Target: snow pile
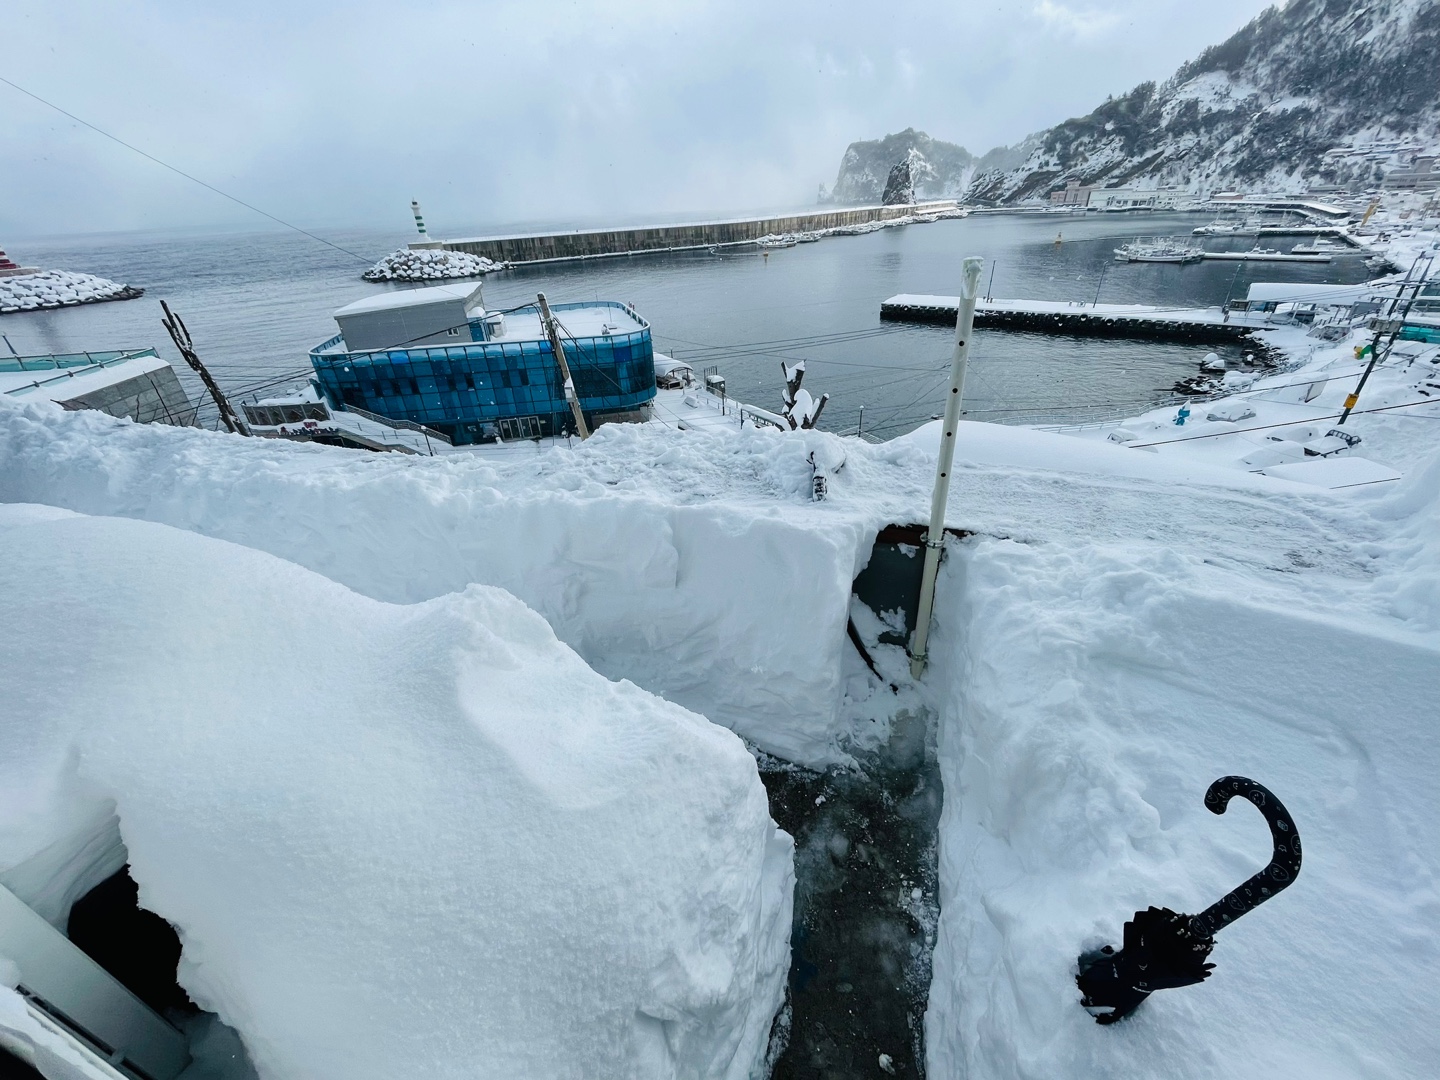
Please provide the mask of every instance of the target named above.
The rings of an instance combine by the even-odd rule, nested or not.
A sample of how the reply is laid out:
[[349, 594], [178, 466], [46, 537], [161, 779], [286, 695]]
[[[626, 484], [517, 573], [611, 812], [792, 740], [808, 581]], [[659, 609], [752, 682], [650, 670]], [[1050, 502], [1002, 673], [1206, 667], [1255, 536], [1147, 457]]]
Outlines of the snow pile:
[[1397, 491], [1373, 511], [1375, 516], [1390, 523], [1392, 529], [1383, 541], [1372, 544], [1368, 550], [1376, 557], [1378, 570], [1375, 591], [1386, 600], [1388, 612], [1414, 630], [1440, 632], [1440, 455], [1404, 481]]
[[367, 281], [419, 281], [474, 277], [506, 268], [508, 264], [496, 262], [487, 258], [460, 251], [433, 249], [412, 250], [400, 249], [384, 257], [362, 275]]
[[7, 723], [0, 725], [0, 860], [17, 890], [37, 861], [72, 866], [72, 881], [114, 861], [114, 815], [145, 906], [173, 922], [185, 945], [179, 978], [194, 999], [240, 1031], [262, 1077], [750, 1077], [764, 1055], [771, 1020], [783, 997], [792, 884], [790, 839], [773, 826], [753, 759], [734, 735], [626, 683], [610, 683], [589, 670], [532, 611], [501, 591], [479, 586], [409, 607], [374, 601], [267, 554], [153, 524], [14, 505], [0, 507], [0, 593], [13, 634], [0, 659]]
[[56, 308], [84, 303], [137, 298], [143, 294], [143, 290], [88, 274], [64, 271], [42, 271], [33, 273], [0, 278], [0, 313]]
[[[810, 452], [836, 438], [822, 433], [678, 432], [659, 425], [604, 425], [584, 445], [503, 461], [462, 454], [423, 460], [116, 422], [107, 416], [38, 406], [0, 409], [0, 501], [51, 503], [88, 513], [125, 515], [167, 523], [271, 552], [382, 601], [414, 603], [480, 583], [504, 587], [543, 615], [558, 635], [602, 674], [631, 680], [705, 715], [786, 759], [820, 767], [841, 759], [846, 732], [838, 714], [850, 585], [888, 511], [871, 497], [850, 498], [855, 486], [891, 493], [898, 481], [879, 447], [873, 461], [854, 452], [823, 503], [813, 503]], [[917, 475], [900, 521], [924, 504], [929, 480]]]
[[[1205, 537], [1139, 527], [1123, 536], [1034, 545], [987, 538], [955, 549], [941, 592], [931, 685], [940, 688], [940, 756], [946, 798], [941, 830], [941, 921], [927, 1030], [931, 1075], [1032, 1078], [1209, 1077], [1250, 1073], [1320, 1077], [1416, 1077], [1429, 1074], [1440, 1051], [1430, 1003], [1440, 996], [1440, 950], [1430, 929], [1437, 916], [1440, 744], [1433, 727], [1440, 686], [1436, 464], [1373, 512], [1388, 523], [1370, 540], [1360, 508], [1343, 527], [1293, 528], [1287, 573], [1267, 572], [1231, 507], [1198, 497], [1191, 511], [1233, 533], [1231, 551], [1207, 555]], [[1119, 940], [1123, 921], [1150, 904], [1197, 913], [1265, 864], [1271, 845], [1261, 816], [1240, 801], [1221, 819], [1202, 809], [1207, 784], [1234, 772], [1269, 785], [1291, 810], [1305, 843], [1305, 865], [1295, 886], [1217, 935], [1212, 979], [1200, 986], [1159, 992], [1117, 1028], [1100, 1028], [1080, 1007], [1074, 980], [1077, 953]], [[1345, 533], [1363, 540], [1347, 554]]]

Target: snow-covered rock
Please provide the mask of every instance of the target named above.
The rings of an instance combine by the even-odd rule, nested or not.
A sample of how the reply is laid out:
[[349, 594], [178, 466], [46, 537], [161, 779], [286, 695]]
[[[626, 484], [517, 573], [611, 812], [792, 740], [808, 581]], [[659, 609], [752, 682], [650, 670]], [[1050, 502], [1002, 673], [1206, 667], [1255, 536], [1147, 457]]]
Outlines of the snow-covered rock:
[[0, 868], [8, 885], [36, 904], [42, 865], [79, 884], [128, 857], [144, 905], [176, 925], [184, 945], [179, 980], [193, 998], [239, 1031], [264, 1080], [297, 1077], [717, 1077], [746, 1080], [757, 1071], [785, 985], [792, 882], [790, 839], [774, 827], [754, 761], [736, 736], [627, 682], [613, 683], [592, 672], [535, 613], [501, 590], [478, 586], [413, 605], [378, 602], [268, 554], [160, 525], [14, 504], [0, 507], [0, 607], [15, 633], [0, 654]]
[[891, 171], [901, 160], [907, 163], [914, 196], [920, 198], [958, 197], [966, 190], [973, 172], [974, 157], [961, 146], [935, 139], [912, 128], [877, 140], [853, 142], [845, 151], [829, 201], [840, 203], [876, 203], [881, 201]]
[[131, 299], [144, 295], [141, 289], [88, 274], [65, 271], [39, 271], [0, 278], [0, 313], [47, 309], [101, 301]]
[[508, 265], [465, 252], [439, 249], [422, 249], [416, 250], [400, 249], [384, 257], [362, 275], [366, 281], [416, 281], [474, 277], [503, 269]]
[[887, 178], [881, 201], [885, 205], [908, 205], [915, 203], [915, 190], [914, 175], [919, 162], [919, 152], [913, 149], [908, 154], [893, 166]]

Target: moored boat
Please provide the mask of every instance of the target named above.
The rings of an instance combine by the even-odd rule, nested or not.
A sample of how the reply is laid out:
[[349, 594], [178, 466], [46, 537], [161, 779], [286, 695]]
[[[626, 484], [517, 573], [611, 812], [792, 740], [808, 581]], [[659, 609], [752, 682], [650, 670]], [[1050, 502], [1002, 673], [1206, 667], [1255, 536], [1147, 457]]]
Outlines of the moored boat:
[[1153, 240], [1127, 243], [1114, 250], [1116, 260], [1126, 262], [1170, 263], [1180, 264], [1198, 261], [1204, 256], [1203, 249], [1179, 243], [1172, 240]]

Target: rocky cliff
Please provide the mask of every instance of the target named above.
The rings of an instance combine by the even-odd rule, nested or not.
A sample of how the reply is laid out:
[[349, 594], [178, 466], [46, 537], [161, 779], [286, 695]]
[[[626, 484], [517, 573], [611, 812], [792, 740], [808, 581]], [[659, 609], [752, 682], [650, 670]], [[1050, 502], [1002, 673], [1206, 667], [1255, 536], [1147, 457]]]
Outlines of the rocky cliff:
[[1012, 203], [1043, 198], [1072, 179], [1101, 186], [1176, 187], [1198, 191], [1295, 189], [1324, 183], [1360, 188], [1377, 186], [1385, 172], [1440, 144], [1440, 0], [1292, 0], [1287, 6], [1270, 8], [1223, 43], [1209, 48], [1162, 84], [1148, 82], [1082, 116], [975, 159], [962, 149], [910, 131], [872, 142], [852, 144], [843, 161], [835, 192], [870, 190], [910, 148], [944, 147], [965, 156], [963, 164], [925, 154], [937, 177], [930, 185], [935, 194], [959, 194], [976, 203]]
[[908, 168], [909, 185], [915, 199], [957, 197], [963, 193], [971, 180], [975, 158], [963, 147], [931, 138], [928, 134], [910, 129], [877, 140], [853, 142], [846, 150], [830, 199], [841, 204], [861, 204], [881, 202], [893, 170], [903, 162]]

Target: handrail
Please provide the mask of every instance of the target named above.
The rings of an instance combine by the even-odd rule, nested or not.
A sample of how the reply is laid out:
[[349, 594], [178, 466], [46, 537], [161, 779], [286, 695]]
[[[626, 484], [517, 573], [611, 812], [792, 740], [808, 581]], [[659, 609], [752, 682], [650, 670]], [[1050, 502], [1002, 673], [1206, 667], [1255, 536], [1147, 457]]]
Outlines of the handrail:
[[[140, 357], [159, 357], [152, 348], [121, 353], [109, 354], [101, 359], [93, 359], [88, 363], [71, 367], [63, 367], [57, 364], [46, 368], [16, 368], [19, 372], [53, 370], [61, 373], [42, 380], [38, 379], [24, 385], [10, 388], [3, 392], [8, 395], [25, 393], [96, 370], [102, 370], [109, 366]], [[63, 354], [89, 357], [92, 354]], [[28, 359], [34, 360], [39, 357], [17, 358], [21, 361]], [[6, 370], [1, 365], [0, 371]]]
[[418, 432], [449, 446], [454, 446], [451, 438], [436, 430], [408, 420], [384, 416], [353, 405], [345, 405], [331, 411], [348, 412], [388, 427]]

